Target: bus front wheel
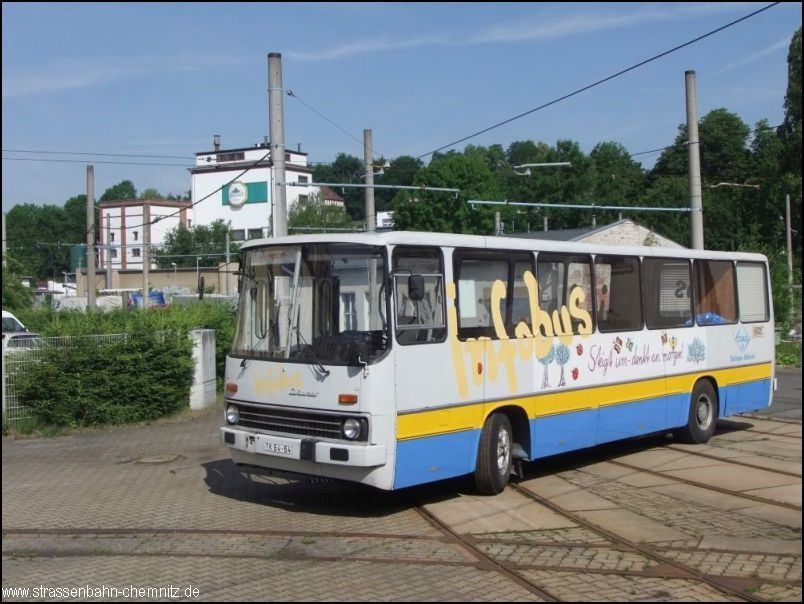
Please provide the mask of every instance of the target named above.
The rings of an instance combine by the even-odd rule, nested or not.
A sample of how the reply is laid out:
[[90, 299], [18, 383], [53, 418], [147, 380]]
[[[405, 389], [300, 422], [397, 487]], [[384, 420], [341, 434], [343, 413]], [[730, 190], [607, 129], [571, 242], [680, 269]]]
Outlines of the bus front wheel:
[[701, 444], [708, 442], [715, 430], [718, 414], [718, 397], [713, 385], [708, 380], [700, 380], [694, 387], [691, 397], [688, 421], [687, 425], [677, 430], [676, 434], [679, 439], [686, 443]]
[[507, 416], [501, 413], [495, 413], [487, 418], [481, 433], [476, 468], [474, 475], [476, 487], [481, 494], [494, 495], [503, 491], [509, 480], [512, 468], [512, 454], [513, 434], [510, 421]]

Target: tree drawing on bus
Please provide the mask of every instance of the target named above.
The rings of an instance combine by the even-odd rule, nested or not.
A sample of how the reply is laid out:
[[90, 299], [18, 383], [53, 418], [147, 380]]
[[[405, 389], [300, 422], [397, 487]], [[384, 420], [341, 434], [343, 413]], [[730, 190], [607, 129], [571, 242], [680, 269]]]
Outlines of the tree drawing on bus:
[[570, 358], [570, 350], [565, 344], [560, 344], [555, 350], [555, 354], [556, 362], [560, 365], [561, 369], [560, 380], [558, 387], [566, 386], [564, 368]]
[[705, 345], [702, 340], [696, 337], [693, 341], [688, 348], [688, 354], [687, 361], [692, 361], [697, 364], [705, 360], [706, 356], [706, 350]]
[[549, 380], [548, 367], [550, 363], [552, 363], [555, 358], [556, 350], [556, 346], [552, 345], [546, 356], [539, 358], [539, 362], [544, 365], [544, 369], [542, 385], [542, 389], [549, 388]]

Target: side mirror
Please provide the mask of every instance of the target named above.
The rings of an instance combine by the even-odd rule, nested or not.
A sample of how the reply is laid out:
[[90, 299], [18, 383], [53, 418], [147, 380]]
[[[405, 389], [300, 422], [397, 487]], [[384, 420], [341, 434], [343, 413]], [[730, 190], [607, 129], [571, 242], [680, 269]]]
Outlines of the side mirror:
[[417, 302], [424, 299], [425, 295], [424, 277], [421, 275], [411, 275], [408, 279], [408, 296], [412, 301]]

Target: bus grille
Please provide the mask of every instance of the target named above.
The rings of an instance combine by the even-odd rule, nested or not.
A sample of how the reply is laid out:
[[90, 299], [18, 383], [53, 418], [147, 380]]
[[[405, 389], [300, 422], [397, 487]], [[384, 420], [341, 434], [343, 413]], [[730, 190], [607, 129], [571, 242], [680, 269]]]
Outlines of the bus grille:
[[337, 416], [311, 413], [280, 410], [258, 406], [249, 406], [238, 404], [240, 412], [240, 420], [237, 425], [273, 432], [312, 437], [317, 437], [335, 439], [342, 439], [341, 430], [342, 418]]

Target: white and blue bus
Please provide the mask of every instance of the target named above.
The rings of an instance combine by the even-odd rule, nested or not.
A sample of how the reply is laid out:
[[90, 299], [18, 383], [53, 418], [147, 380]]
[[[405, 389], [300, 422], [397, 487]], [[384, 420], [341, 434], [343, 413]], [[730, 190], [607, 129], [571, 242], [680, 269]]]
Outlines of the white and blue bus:
[[514, 464], [645, 434], [671, 430], [685, 442], [704, 443], [713, 434], [718, 418], [768, 407], [774, 390], [774, 330], [767, 259], [762, 255], [648, 247], [627, 247], [432, 233], [393, 232], [377, 234], [295, 236], [247, 242], [241, 250], [240, 293], [236, 336], [225, 367], [225, 425], [219, 430], [236, 463], [269, 470], [350, 480], [390, 490], [473, 473], [479, 492], [492, 494], [505, 489]]

